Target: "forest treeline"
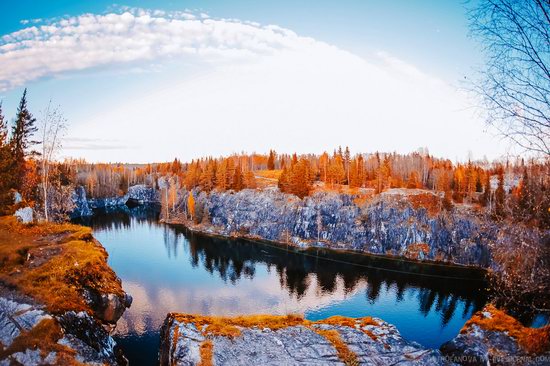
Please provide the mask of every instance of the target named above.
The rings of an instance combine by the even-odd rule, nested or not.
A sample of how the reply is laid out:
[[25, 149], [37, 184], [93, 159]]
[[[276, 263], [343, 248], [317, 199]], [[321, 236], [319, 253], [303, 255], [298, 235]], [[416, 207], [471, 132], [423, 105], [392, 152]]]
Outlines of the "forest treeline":
[[294, 194], [301, 198], [320, 190], [338, 190], [345, 187], [359, 193], [364, 189], [376, 194], [392, 188], [422, 189], [440, 192], [444, 208], [450, 209], [457, 204], [467, 204], [485, 208], [496, 220], [508, 217], [545, 228], [550, 227], [550, 164], [546, 161], [520, 159], [503, 162], [478, 162], [454, 163], [447, 159], [435, 158], [425, 151], [407, 154], [387, 153], [351, 154], [348, 148], [338, 149], [329, 154], [278, 154], [271, 150], [269, 154], [241, 154], [219, 158], [207, 157], [184, 163], [175, 158], [172, 162], [139, 165], [131, 164], [89, 164], [84, 161], [72, 160], [58, 164], [58, 170], [64, 179], [72, 184], [84, 186], [90, 197], [109, 197], [125, 194], [129, 186], [140, 184], [163, 189], [159, 185], [159, 178], [168, 178], [166, 189], [176, 190], [180, 188], [199, 189], [206, 192], [231, 190], [237, 191], [248, 188], [254, 189], [264, 184], [278, 186], [281, 191]]
[[[182, 162], [177, 158], [170, 162], [145, 164], [116, 164], [106, 163], [92, 164], [82, 160], [66, 160], [62, 162], [53, 162], [49, 168], [48, 183], [52, 198], [48, 204], [70, 210], [70, 194], [76, 186], [83, 186], [91, 199], [124, 195], [130, 186], [138, 184], [174, 191], [180, 188], [199, 189], [205, 192], [248, 189], [269, 185], [278, 186], [280, 190], [302, 198], [320, 190], [339, 190], [343, 187], [359, 192], [364, 189], [377, 194], [392, 188], [423, 189], [440, 192], [443, 198], [443, 208], [450, 209], [454, 205], [463, 203], [484, 207], [497, 219], [508, 217], [545, 228], [550, 227], [550, 164], [548, 160], [525, 160], [520, 158], [503, 162], [471, 161], [459, 163], [431, 156], [425, 148], [409, 154], [385, 153], [351, 153], [350, 149], [339, 147], [330, 153], [314, 154], [278, 154], [271, 149], [268, 154], [236, 154], [226, 157], [208, 157]], [[0, 107], [0, 210], [5, 214], [18, 206], [13, 204], [14, 192], [18, 192], [23, 200], [19, 205], [41, 206], [43, 202], [41, 156], [36, 150], [37, 120], [27, 108], [26, 90], [21, 99], [14, 121], [10, 129]]]

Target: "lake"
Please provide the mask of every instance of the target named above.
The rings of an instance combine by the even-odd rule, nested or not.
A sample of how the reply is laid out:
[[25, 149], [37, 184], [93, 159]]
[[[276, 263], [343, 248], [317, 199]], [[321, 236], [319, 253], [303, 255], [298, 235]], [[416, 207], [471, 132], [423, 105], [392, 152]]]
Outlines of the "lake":
[[481, 309], [487, 301], [486, 283], [476, 276], [466, 276], [460, 271], [438, 267], [403, 261], [387, 260], [364, 255], [320, 250], [298, 251], [288, 247], [265, 243], [215, 238], [190, 232], [183, 228], [158, 223], [158, 208], [142, 206], [131, 209], [120, 209], [96, 212], [95, 216], [78, 222], [92, 227], [95, 236], [108, 251], [110, 265], [122, 280], [124, 290], [133, 296], [133, 304], [118, 322], [114, 337], [124, 350], [132, 365], [156, 365], [159, 342], [159, 331], [167, 312], [179, 312], [217, 315], [302, 313], [310, 321], [337, 315], [356, 317], [365, 316], [378, 317], [396, 326], [404, 338], [435, 348], [454, 337], [474, 312]]

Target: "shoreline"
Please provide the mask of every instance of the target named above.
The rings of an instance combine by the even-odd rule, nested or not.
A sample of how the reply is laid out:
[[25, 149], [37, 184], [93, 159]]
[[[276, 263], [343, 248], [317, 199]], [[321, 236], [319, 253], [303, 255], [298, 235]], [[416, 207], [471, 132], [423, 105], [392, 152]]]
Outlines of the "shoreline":
[[[449, 262], [440, 262], [427, 259], [423, 260], [419, 260], [402, 256], [376, 254], [357, 250], [341, 248], [325, 247], [313, 245], [302, 247], [293, 243], [288, 243], [260, 238], [250, 237], [245, 234], [226, 235], [203, 228], [196, 224], [190, 224], [184, 221], [176, 219], [159, 219], [159, 223], [175, 227], [183, 228], [191, 233], [224, 240], [242, 240], [249, 243], [265, 245], [282, 250], [292, 250], [292, 252], [313, 256], [326, 260], [331, 260], [337, 262], [342, 262], [328, 257], [333, 256], [346, 256], [385, 264], [387, 267], [366, 265], [360, 261], [355, 263], [343, 262], [345, 264], [358, 265], [376, 270], [380, 270], [420, 276], [434, 277], [444, 279], [456, 279], [480, 282], [486, 282], [485, 278], [488, 272], [485, 268], [477, 266], [465, 265]], [[400, 269], [388, 268], [388, 267], [405, 266], [413, 267], [409, 271]], [[446, 274], [439, 274], [437, 273], [455, 271], [463, 276], [454, 276]], [[415, 267], [422, 267], [423, 271], [419, 271]], [[431, 271], [426, 272], [426, 268], [431, 268]], [[309, 252], [316, 252], [315, 254], [307, 253]]]

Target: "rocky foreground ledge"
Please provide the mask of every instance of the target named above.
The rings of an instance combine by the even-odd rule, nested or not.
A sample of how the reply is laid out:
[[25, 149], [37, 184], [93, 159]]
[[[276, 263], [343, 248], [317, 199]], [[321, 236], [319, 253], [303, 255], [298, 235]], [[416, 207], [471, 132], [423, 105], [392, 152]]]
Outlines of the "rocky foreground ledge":
[[228, 318], [191, 315], [172, 313], [167, 316], [161, 331], [160, 365], [332, 365], [546, 365], [550, 364], [550, 327], [536, 329], [524, 327], [513, 318], [489, 305], [482, 311], [475, 314], [456, 338], [442, 346], [441, 350], [427, 349], [416, 343], [403, 339], [395, 326], [377, 318], [348, 318], [339, 316], [313, 322], [296, 315], [284, 316], [273, 316], [265, 315]]
[[160, 365], [253, 365], [355, 365], [359, 364], [378, 365], [429, 365], [448, 364], [438, 350], [425, 349], [416, 343], [404, 340], [394, 326], [380, 319], [371, 317], [359, 318], [332, 317], [321, 321], [314, 322], [308, 321], [299, 316], [272, 316], [266, 315], [229, 318], [207, 317], [171, 313], [166, 319], [161, 331]]
[[122, 290], [121, 281], [107, 264], [107, 252], [93, 237], [89, 228], [66, 224], [23, 225], [11, 217], [0, 217], [0, 365], [79, 365], [83, 364], [104, 365], [126, 365], [127, 361], [111, 336], [110, 332], [124, 311], [131, 303], [131, 297]]

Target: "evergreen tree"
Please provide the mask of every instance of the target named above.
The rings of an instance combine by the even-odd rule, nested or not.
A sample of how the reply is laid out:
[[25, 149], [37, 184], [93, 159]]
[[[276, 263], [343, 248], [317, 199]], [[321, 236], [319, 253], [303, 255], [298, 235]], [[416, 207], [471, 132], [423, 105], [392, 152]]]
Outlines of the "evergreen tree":
[[254, 174], [251, 170], [248, 170], [245, 175], [244, 177], [244, 181], [246, 188], [252, 189], [256, 189], [257, 187], [257, 183]]
[[350, 170], [351, 156], [350, 151], [348, 146], [346, 146], [344, 156], [344, 163], [346, 178], [346, 184], [350, 185]]
[[518, 199], [518, 208], [519, 214], [521, 219], [528, 220], [531, 216], [531, 210], [537, 205], [532, 201], [532, 197], [527, 169], [524, 167], [523, 177], [519, 186]]
[[505, 203], [505, 199], [504, 178], [504, 173], [501, 167], [498, 172], [498, 184], [497, 188], [495, 192], [495, 216], [502, 219], [505, 215], [505, 211], [504, 207]]
[[275, 168], [275, 152], [272, 150], [270, 150], [270, 151], [267, 163], [267, 169], [270, 170], [274, 170]]
[[295, 164], [291, 171], [290, 178], [290, 193], [294, 194], [299, 197], [302, 198], [310, 194], [311, 188], [311, 169], [308, 160], [302, 158]]
[[36, 120], [29, 111], [27, 105], [27, 90], [25, 89], [18, 107], [16, 120], [12, 130], [12, 134], [10, 142], [11, 147], [14, 160], [15, 178], [15, 189], [22, 190], [26, 172], [26, 166], [25, 162], [27, 157], [37, 156], [38, 152], [28, 150], [39, 142], [32, 140], [32, 136], [38, 131], [37, 127], [35, 126]]
[[278, 186], [281, 192], [285, 192], [286, 193], [290, 192], [290, 179], [288, 169], [284, 166], [281, 174], [278, 181]]
[[235, 168], [234, 172], [232, 188], [233, 190], [238, 191], [242, 190], [244, 188], [243, 179], [244, 181], [242, 172], [240, 164]]
[[10, 190], [13, 186], [14, 181], [13, 172], [12, 156], [8, 140], [8, 127], [2, 112], [2, 105], [0, 102], [0, 214], [7, 214], [9, 210], [9, 206], [13, 203], [13, 199]]
[[485, 177], [485, 184], [484, 188], [483, 193], [481, 196], [481, 202], [482, 206], [487, 206], [490, 202], [491, 188], [490, 179], [490, 175], [488, 172]]

